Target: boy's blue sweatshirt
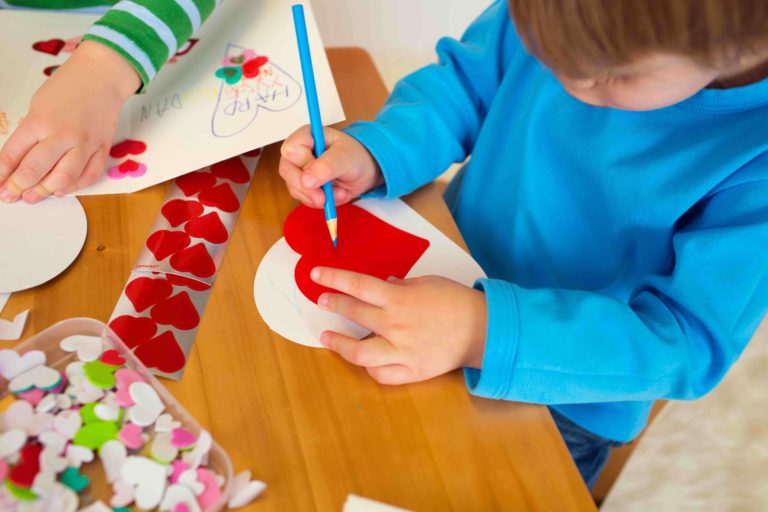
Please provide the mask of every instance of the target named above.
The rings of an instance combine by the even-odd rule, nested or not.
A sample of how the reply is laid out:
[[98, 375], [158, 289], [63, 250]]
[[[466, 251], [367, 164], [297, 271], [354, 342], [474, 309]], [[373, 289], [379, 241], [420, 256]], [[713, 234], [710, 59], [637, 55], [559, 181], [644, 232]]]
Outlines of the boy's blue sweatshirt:
[[550, 71], [527, 53], [517, 36], [503, 0], [498, 0], [470, 27], [460, 42], [444, 38], [437, 46], [439, 62], [402, 79], [375, 121], [355, 123], [347, 130], [374, 155], [384, 173], [386, 197], [399, 197], [434, 179], [452, 163], [472, 157], [446, 193], [455, 218], [472, 253], [490, 277], [478, 282], [487, 299], [488, 327], [482, 370], [465, 369], [470, 392], [490, 398], [549, 404], [575, 422], [602, 437], [627, 442], [642, 430], [654, 399], [694, 399], [714, 388], [740, 355], [768, 307], [768, 80], [729, 90], [706, 89], [677, 105], [655, 111], [633, 112], [589, 106], [569, 96]]

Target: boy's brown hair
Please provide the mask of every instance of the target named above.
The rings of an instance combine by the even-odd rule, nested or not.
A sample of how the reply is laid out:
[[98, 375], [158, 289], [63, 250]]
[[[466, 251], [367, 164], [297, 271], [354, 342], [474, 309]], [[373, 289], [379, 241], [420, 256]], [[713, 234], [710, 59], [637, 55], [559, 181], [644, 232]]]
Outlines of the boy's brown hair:
[[550, 67], [558, 72], [575, 78], [595, 76], [626, 65], [650, 53], [670, 53], [690, 57], [703, 64], [714, 66], [766, 48], [768, 44], [768, 0], [508, 0], [511, 13], [520, 36], [530, 51]]

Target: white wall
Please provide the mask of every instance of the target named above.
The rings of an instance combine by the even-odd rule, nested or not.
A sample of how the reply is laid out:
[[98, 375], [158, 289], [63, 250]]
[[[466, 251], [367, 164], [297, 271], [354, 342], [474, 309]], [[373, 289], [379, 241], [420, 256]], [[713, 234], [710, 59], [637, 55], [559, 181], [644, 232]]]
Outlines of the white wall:
[[313, 7], [325, 46], [358, 46], [367, 50], [372, 56], [389, 89], [404, 75], [435, 60], [434, 46], [441, 36], [460, 37], [466, 27], [490, 4], [491, 0], [313, 0]]

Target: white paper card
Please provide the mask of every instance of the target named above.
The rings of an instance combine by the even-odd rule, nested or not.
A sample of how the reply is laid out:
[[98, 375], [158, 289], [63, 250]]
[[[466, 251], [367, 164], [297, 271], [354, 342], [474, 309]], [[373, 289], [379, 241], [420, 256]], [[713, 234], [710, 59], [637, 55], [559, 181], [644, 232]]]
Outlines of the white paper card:
[[24, 310], [15, 316], [12, 321], [0, 319], [0, 341], [14, 341], [19, 340], [23, 332], [26, 322], [29, 310]]
[[386, 504], [366, 498], [351, 494], [348, 495], [343, 507], [342, 512], [409, 512], [408, 510]]
[[[366, 336], [370, 331], [333, 313], [321, 309], [303, 295], [297, 286], [294, 277], [294, 269], [301, 256], [290, 248], [283, 237], [266, 253], [257, 270], [254, 285], [254, 296], [259, 313], [272, 330], [285, 338], [300, 344], [313, 347], [322, 347], [319, 341], [321, 333], [327, 329], [358, 338]], [[446, 277], [471, 287], [477, 279], [486, 276], [479, 265], [463, 250], [416, 212], [400, 200], [387, 201], [372, 199], [367, 199], [354, 203], [397, 228], [429, 240], [430, 246], [412, 268], [407, 277], [434, 275]]]

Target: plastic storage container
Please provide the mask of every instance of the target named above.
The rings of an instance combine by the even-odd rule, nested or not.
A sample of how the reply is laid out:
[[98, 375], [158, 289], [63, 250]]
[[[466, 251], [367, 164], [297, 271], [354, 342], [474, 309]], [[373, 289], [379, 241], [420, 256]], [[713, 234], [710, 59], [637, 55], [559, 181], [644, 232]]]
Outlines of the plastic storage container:
[[[60, 341], [68, 336], [77, 335], [100, 336], [106, 345], [117, 350], [126, 361], [125, 365], [138, 373], [155, 389], [166, 408], [164, 412], [172, 415], [175, 420], [181, 422], [183, 427], [198, 436], [203, 429], [199, 424], [148, 370], [143, 364], [108, 327], [99, 321], [87, 318], [74, 318], [59, 322], [16, 346], [15, 350], [21, 354], [33, 350], [40, 350], [46, 354], [46, 365], [57, 370], [63, 371], [69, 363], [77, 360], [77, 355], [60, 349]], [[221, 488], [223, 497], [205, 511], [216, 512], [225, 509], [233, 477], [231, 461], [226, 453], [214, 439], [208, 457], [207, 467], [226, 479]], [[97, 458], [92, 462], [83, 466], [84, 474], [91, 476], [91, 485], [86, 490], [86, 494], [80, 493], [80, 509], [99, 498], [108, 503], [111, 496], [111, 489], [102, 476], [101, 462]], [[3, 381], [0, 391], [0, 399], [8, 393], [8, 383]]]

